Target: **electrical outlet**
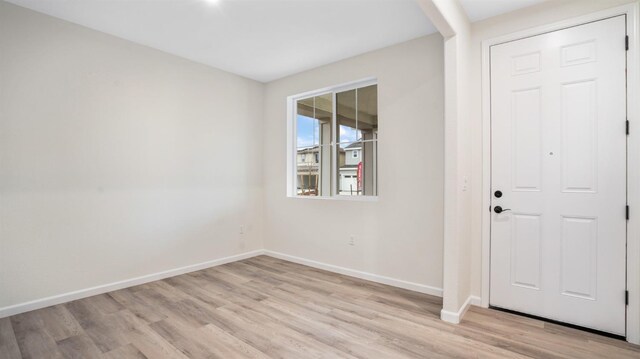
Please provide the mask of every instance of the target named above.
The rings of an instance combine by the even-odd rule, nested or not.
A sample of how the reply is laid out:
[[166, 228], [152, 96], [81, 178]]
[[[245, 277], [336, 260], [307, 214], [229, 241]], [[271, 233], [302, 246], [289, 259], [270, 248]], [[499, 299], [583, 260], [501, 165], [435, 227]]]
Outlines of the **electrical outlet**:
[[348, 244], [351, 246], [354, 246], [355, 244], [355, 236], [353, 235], [352, 234], [349, 238]]

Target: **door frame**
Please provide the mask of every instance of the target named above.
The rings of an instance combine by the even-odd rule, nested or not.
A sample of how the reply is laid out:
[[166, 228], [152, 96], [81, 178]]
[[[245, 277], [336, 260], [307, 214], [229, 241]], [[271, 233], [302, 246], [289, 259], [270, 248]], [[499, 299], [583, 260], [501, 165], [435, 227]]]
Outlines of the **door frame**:
[[[490, 279], [490, 250], [491, 216], [489, 209], [491, 204], [491, 136], [490, 87], [490, 47], [502, 43], [517, 40], [584, 24], [620, 15], [626, 15], [627, 34], [629, 38], [629, 49], [627, 53], [627, 99], [640, 98], [640, 35], [638, 26], [640, 3], [635, 2], [628, 4], [596, 12], [590, 14], [489, 39], [482, 41], [482, 145], [483, 149], [482, 182], [482, 232], [481, 237], [482, 243], [481, 306], [489, 307]], [[627, 231], [626, 285], [629, 293], [629, 303], [626, 309], [626, 341], [640, 345], [640, 101], [631, 101], [627, 100], [627, 114], [631, 132], [627, 138], [627, 202], [630, 207]]]

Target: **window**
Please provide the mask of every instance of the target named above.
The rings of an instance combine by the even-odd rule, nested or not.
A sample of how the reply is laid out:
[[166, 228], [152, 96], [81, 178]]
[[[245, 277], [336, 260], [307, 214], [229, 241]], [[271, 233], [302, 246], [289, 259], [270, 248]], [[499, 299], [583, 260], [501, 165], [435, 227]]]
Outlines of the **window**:
[[291, 142], [289, 149], [290, 158], [295, 158], [294, 166], [289, 166], [289, 195], [296, 196], [331, 197], [362, 196], [377, 196], [377, 154], [378, 132], [377, 83], [370, 80], [289, 97], [290, 121], [289, 125]]

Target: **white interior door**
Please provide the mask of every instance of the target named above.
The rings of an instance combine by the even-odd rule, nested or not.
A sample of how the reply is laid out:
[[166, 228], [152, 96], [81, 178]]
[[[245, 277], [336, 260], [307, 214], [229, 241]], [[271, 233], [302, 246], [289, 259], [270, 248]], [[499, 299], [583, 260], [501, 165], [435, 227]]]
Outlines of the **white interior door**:
[[[626, 79], [625, 16], [619, 16], [491, 47], [491, 128], [492, 186], [490, 298], [491, 305], [620, 335], [625, 335], [626, 209]], [[506, 211], [497, 214], [498, 206]]]

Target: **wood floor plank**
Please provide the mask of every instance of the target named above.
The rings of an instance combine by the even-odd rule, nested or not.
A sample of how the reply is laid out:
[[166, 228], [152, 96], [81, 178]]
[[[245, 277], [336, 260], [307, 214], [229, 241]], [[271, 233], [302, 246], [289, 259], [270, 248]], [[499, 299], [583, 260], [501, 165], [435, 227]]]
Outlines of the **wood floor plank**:
[[135, 291], [130, 288], [124, 289], [108, 293], [112, 298], [139, 318], [148, 324], [162, 320], [166, 318], [166, 316], [162, 314], [151, 306], [144, 302]]
[[105, 359], [146, 359], [147, 357], [141, 352], [132, 344], [127, 344], [129, 345], [123, 346], [103, 354], [102, 357]]
[[340, 323], [330, 322], [323, 320], [323, 315], [311, 310], [307, 310], [304, 306], [274, 298], [270, 298], [260, 302], [261, 306], [256, 309], [266, 314], [271, 314], [276, 313], [280, 320], [292, 329], [323, 343], [336, 348], [355, 357], [362, 358], [376, 358], [397, 357], [401, 356], [399, 352], [378, 343], [380, 336], [363, 330], [353, 333]]
[[54, 340], [59, 341], [75, 336], [83, 334], [83, 329], [66, 307], [63, 305], [58, 305], [41, 309], [38, 313], [42, 319], [45, 329], [51, 336]]
[[239, 355], [238, 357], [254, 359], [265, 359], [269, 358], [266, 354], [258, 350], [257, 349], [234, 336], [222, 330], [218, 327], [214, 325], [206, 325], [206, 326], [197, 330], [207, 332], [216, 337], [218, 341], [225, 343], [228, 346], [234, 348], [235, 352]]
[[108, 314], [103, 314], [97, 311], [93, 310], [93, 302], [89, 300], [83, 299], [66, 304], [66, 306], [82, 326], [84, 331], [93, 341], [96, 346], [104, 353], [108, 352], [130, 343], [129, 333], [144, 325], [142, 320], [126, 309]]
[[10, 318], [0, 318], [0, 357], [8, 359], [17, 359], [21, 358], [21, 355], [17, 340], [16, 339]]
[[174, 321], [170, 318], [153, 324], [150, 327], [183, 353], [190, 358], [233, 358], [240, 357], [267, 358], [264, 354], [237, 339], [234, 341], [229, 340], [230, 335], [214, 326], [209, 325], [199, 328], [195, 328], [183, 325], [180, 321]]
[[231, 356], [231, 353], [227, 352], [220, 353], [219, 346], [214, 342], [205, 343], [201, 337], [197, 335], [197, 329], [187, 325], [183, 325], [178, 321], [171, 322], [171, 319], [167, 319], [151, 324], [149, 327], [157, 333], [173, 346], [189, 358], [194, 358], [198, 359], [205, 358], [223, 358]]
[[128, 333], [130, 343], [138, 349], [142, 354], [148, 358], [158, 358], [181, 359], [190, 358], [185, 355], [150, 328], [144, 326], [136, 329]]
[[640, 346], [558, 325], [489, 309], [471, 308], [458, 326], [440, 321], [441, 298], [379, 284], [265, 256], [259, 256], [245, 260], [87, 298], [6, 318], [0, 319], [0, 359], [29, 358], [373, 358], [634, 358], [640, 358]]
[[189, 276], [177, 276], [179, 277], [170, 278], [165, 280], [168, 284], [181, 291], [188, 294], [199, 301], [205, 303], [211, 307], [216, 308], [229, 303], [228, 301], [203, 287], [197, 280]]
[[248, 321], [252, 321], [257, 324], [265, 327], [266, 330], [278, 333], [275, 343], [281, 343], [280, 348], [288, 351], [292, 349], [296, 350], [297, 356], [312, 357], [332, 356], [336, 357], [353, 358], [353, 356], [321, 341], [303, 332], [298, 331], [291, 327], [289, 323], [285, 321], [273, 311], [269, 311], [267, 315], [260, 311], [260, 303], [245, 301], [223, 307], [219, 310], [226, 310], [234, 314], [238, 317], [242, 317]]
[[58, 347], [64, 358], [82, 359], [85, 358], [100, 358], [102, 354], [93, 341], [85, 334], [72, 336], [57, 342]]
[[45, 329], [39, 311], [32, 311], [11, 317], [11, 322], [20, 351], [23, 358], [63, 358], [62, 354], [58, 349], [56, 342], [48, 333]]

